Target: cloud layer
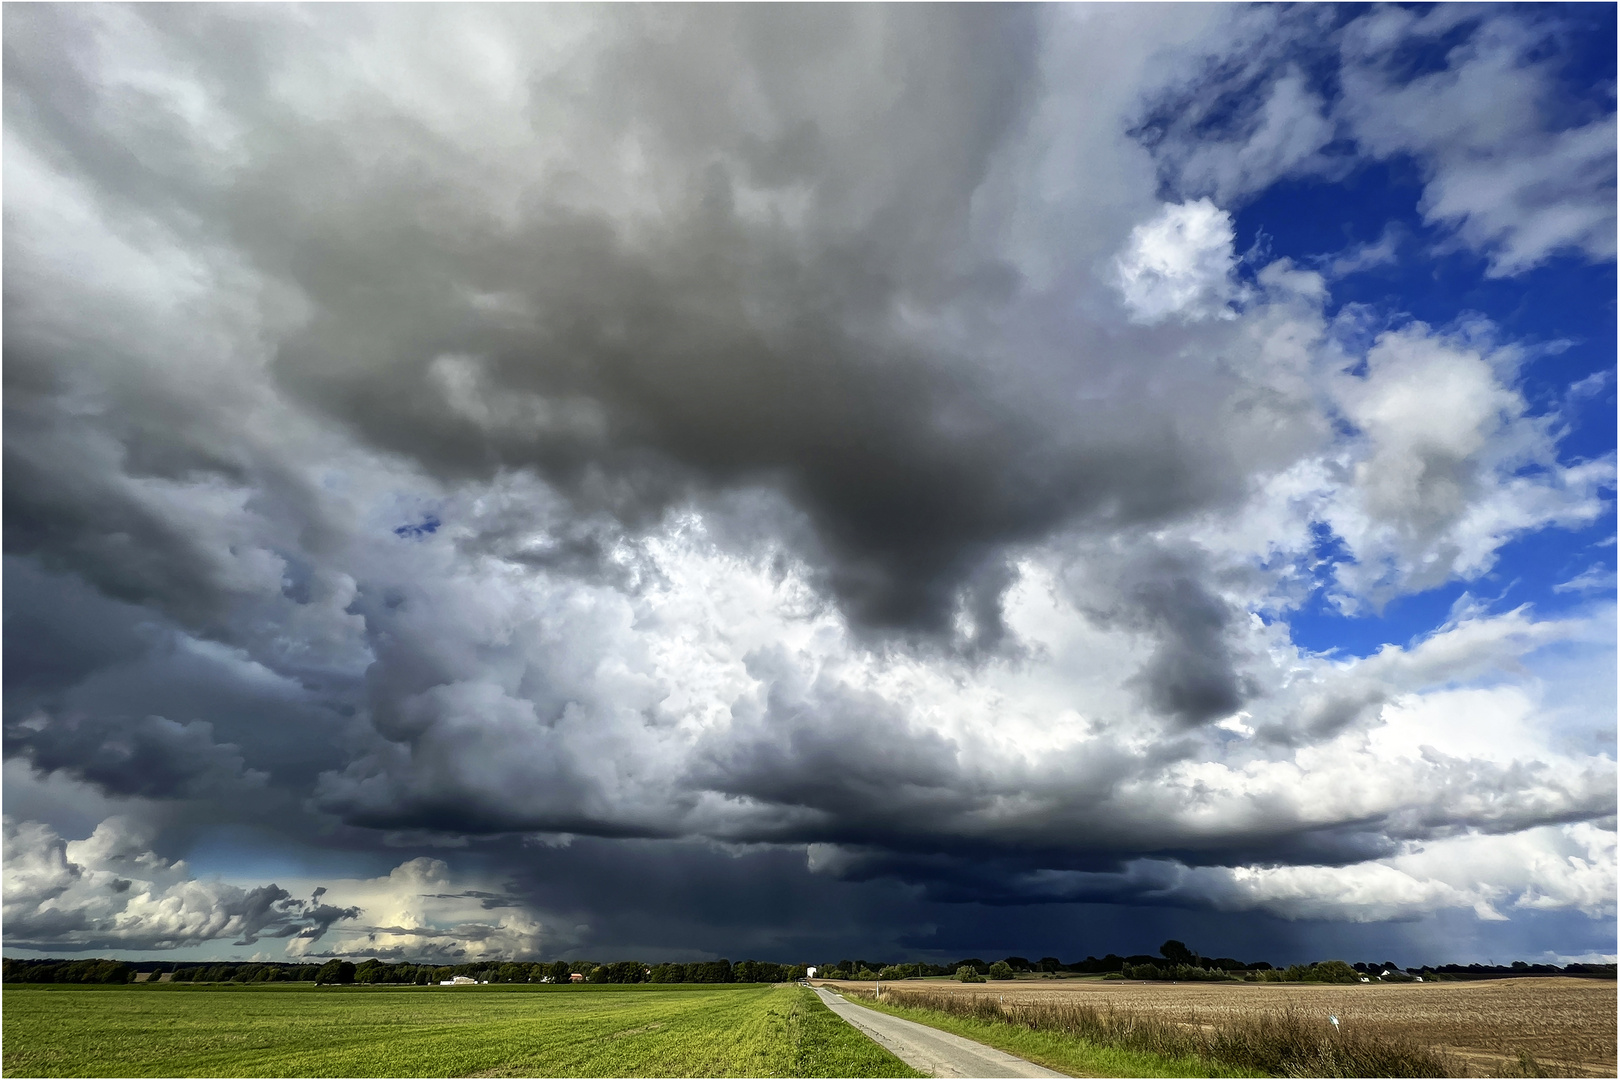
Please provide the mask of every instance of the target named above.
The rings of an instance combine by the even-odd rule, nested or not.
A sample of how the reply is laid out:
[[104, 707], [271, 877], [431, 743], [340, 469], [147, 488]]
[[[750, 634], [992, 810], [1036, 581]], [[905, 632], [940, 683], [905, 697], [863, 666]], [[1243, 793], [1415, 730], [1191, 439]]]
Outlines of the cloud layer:
[[[1567, 453], [1571, 417], [1524, 388], [1534, 351], [1476, 312], [1434, 325], [1334, 299], [1337, 278], [1402, 258], [1404, 232], [1317, 263], [1240, 249], [1231, 210], [1281, 178], [1329, 180], [1398, 155], [1421, 171], [1424, 222], [1506, 279], [1560, 256], [1613, 257], [1613, 110], [1549, 128], [1562, 91], [1538, 44], [1557, 29], [1519, 15], [1333, 15], [1217, 9], [282, 9], [9, 7], [6, 29], [6, 757], [121, 802], [85, 841], [44, 820], [7, 819], [7, 946], [150, 949], [287, 937], [294, 951], [442, 957], [549, 953], [590, 941], [586, 916], [522, 865], [576, 839], [785, 855], [810, 880], [904, 886], [937, 903], [1166, 905], [1346, 923], [1535, 909], [1613, 916], [1615, 769], [1602, 710], [1559, 701], [1536, 671], [1563, 656], [1612, 671], [1614, 607], [1600, 595], [1552, 614], [1480, 598], [1511, 543], [1611, 516], [1615, 459]], [[366, 852], [368, 871], [281, 887], [209, 882], [153, 850], [245, 823], [292, 845]], [[1290, 626], [1312, 605], [1361, 616], [1460, 584], [1453, 609], [1375, 652], [1327, 653], [1299, 643]], [[1383, 43], [1453, 42], [1427, 73], [1392, 67]], [[505, 845], [500, 868], [478, 863], [467, 845]]]

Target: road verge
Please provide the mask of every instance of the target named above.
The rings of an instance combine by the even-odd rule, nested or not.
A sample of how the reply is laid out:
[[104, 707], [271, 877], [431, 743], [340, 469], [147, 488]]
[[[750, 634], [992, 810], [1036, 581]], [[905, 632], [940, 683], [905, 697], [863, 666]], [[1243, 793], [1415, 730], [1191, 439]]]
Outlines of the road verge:
[[934, 1010], [909, 1007], [884, 998], [877, 1001], [856, 991], [843, 998], [858, 1008], [878, 1012], [964, 1038], [1065, 1075], [1080, 1077], [1247, 1077], [1267, 1075], [1220, 1066], [1196, 1054], [1174, 1056], [1099, 1045], [1058, 1032], [1035, 1030], [1020, 1025], [956, 1016]]

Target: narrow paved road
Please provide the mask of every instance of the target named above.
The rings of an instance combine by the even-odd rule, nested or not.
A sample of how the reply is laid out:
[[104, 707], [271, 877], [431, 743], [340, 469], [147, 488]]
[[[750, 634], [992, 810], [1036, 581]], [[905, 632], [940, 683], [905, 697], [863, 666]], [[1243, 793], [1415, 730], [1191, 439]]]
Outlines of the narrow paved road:
[[915, 1069], [936, 1077], [1062, 1077], [1066, 1076], [1007, 1053], [950, 1033], [854, 1004], [820, 987], [815, 990], [827, 1007]]

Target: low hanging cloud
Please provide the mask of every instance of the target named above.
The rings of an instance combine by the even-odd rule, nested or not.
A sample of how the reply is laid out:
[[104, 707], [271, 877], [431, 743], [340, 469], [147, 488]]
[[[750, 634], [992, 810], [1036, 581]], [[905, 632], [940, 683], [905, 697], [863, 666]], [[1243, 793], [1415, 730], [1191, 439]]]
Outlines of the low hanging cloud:
[[265, 938], [290, 938], [316, 942], [337, 922], [358, 918], [359, 908], [338, 908], [322, 902], [319, 893], [303, 901], [273, 883], [247, 889], [217, 881], [192, 879], [184, 861], [167, 861], [147, 849], [150, 841], [125, 820], [109, 817], [85, 840], [65, 841], [43, 823], [13, 821], [8, 815], [4, 825], [4, 908], [8, 947], [45, 950], [174, 949], [225, 939], [246, 946]]
[[366, 955], [423, 962], [457, 963], [484, 958], [535, 958], [549, 934], [523, 898], [458, 881], [444, 862], [424, 857], [408, 860], [383, 877], [368, 879], [327, 878], [323, 884], [292, 882], [310, 898], [300, 899], [276, 883], [250, 887], [194, 878], [186, 862], [166, 860], [149, 850], [150, 837], [126, 818], [106, 818], [87, 839], [65, 841], [46, 824], [5, 818], [4, 888], [8, 947], [61, 951], [186, 949], [222, 941], [237, 947], [284, 939], [287, 959]]
[[[133, 8], [7, 7], [6, 758], [47, 787], [83, 787], [130, 809], [80, 842], [49, 820], [7, 824], [7, 945], [155, 949], [284, 937], [295, 954], [473, 958], [558, 952], [614, 919], [576, 910], [527, 870], [582, 836], [604, 881], [609, 849], [702, 861], [746, 850], [778, 874], [992, 905], [1135, 901], [1338, 921], [1613, 907], [1588, 868], [1611, 866], [1615, 775], [1601, 708], [1552, 705], [1551, 659], [1600, 639], [1614, 608], [1597, 595], [1557, 614], [1477, 598], [1512, 541], [1611, 515], [1615, 459], [1568, 453], [1571, 409], [1526, 389], [1530, 352], [1480, 316], [1426, 324], [1338, 302], [1348, 274], [1423, 250], [1406, 236], [1315, 265], [1238, 249], [1233, 210], [1280, 177], [1325, 179], [1403, 153], [1422, 165], [1428, 224], [1512, 276], [1563, 250], [1597, 260], [1613, 169], [1571, 168], [1555, 214], [1523, 170], [1566, 142], [1575, 160], [1613, 114], [1552, 131], [1553, 85], [1525, 16], [1133, 8], [1007, 9]], [[390, 851], [388, 876], [244, 886], [205, 881], [154, 852], [242, 821], [292, 844]], [[1313, 651], [1290, 627], [1313, 602], [1362, 615], [1448, 585], [1472, 590], [1446, 617], [1363, 657]], [[1438, 71], [1402, 82], [1372, 48], [1382, 34], [1430, 42], [1446, 23], [1467, 39]], [[1494, 130], [1470, 101], [1479, 81], [1534, 93]], [[1477, 882], [1411, 862], [1478, 836]], [[1432, 117], [1402, 105], [1415, 85], [1447, 106]], [[1514, 192], [1499, 213], [1479, 169]], [[1516, 877], [1499, 837], [1538, 869]], [[511, 875], [475, 870], [498, 849]], [[1317, 85], [1329, 60], [1344, 91]]]
[[420, 857], [402, 863], [383, 878], [333, 880], [331, 896], [359, 903], [365, 919], [345, 922], [323, 943], [317, 936], [299, 936], [288, 947], [293, 957], [342, 956], [373, 956], [385, 959], [453, 964], [485, 959], [537, 960], [543, 947], [552, 952], [571, 943], [566, 927], [561, 933], [544, 925], [525, 898], [471, 886], [456, 880], [443, 860]]

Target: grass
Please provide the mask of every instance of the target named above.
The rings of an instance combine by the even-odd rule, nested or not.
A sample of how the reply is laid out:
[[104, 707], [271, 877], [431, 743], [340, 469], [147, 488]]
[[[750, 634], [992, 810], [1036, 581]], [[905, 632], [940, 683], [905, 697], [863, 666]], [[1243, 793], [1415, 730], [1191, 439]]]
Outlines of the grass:
[[845, 996], [865, 1006], [949, 1032], [991, 1046], [1055, 1070], [1076, 1076], [1127, 1077], [1241, 1077], [1266, 1076], [1264, 1072], [1247, 1071], [1217, 1064], [1195, 1053], [1165, 1053], [1098, 1043], [1059, 1031], [1010, 1023], [1005, 1019], [967, 1015], [896, 1002], [909, 999], [886, 989], [883, 998], [876, 1002], [867, 994], [841, 989]]
[[796, 986], [415, 987], [165, 986], [6, 987], [2, 1068], [5, 1076], [792, 1076], [911, 1077], [920, 1075], [833, 1015], [806, 989]]
[[[1325, 1032], [1319, 1018], [1296, 1009], [1222, 1017], [1210, 1024], [1193, 1012], [1179, 1021], [1158, 1015], [1076, 1000], [1046, 1000], [1004, 1004], [991, 994], [890, 989], [875, 1007], [957, 1033], [1067, 1072], [1113, 1075], [1370, 1077], [1375, 1076], [1445, 1077], [1458, 1074], [1458, 1064], [1445, 1055], [1406, 1039], [1354, 1028]], [[872, 1004], [869, 991], [857, 991], [862, 1004]]]

